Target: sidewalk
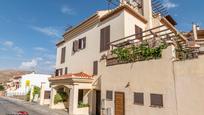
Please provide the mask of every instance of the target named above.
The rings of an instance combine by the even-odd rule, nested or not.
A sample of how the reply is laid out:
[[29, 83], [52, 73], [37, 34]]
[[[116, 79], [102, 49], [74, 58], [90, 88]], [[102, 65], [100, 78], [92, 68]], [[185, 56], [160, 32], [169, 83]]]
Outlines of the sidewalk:
[[8, 97], [0, 97], [2, 98], [9, 101], [17, 104], [29, 109], [31, 109], [35, 111], [37, 111], [43, 114], [48, 115], [68, 115], [68, 113], [64, 110], [57, 110], [49, 109], [48, 106], [44, 105], [46, 106], [42, 106], [36, 103], [30, 102], [25, 101], [21, 100]]

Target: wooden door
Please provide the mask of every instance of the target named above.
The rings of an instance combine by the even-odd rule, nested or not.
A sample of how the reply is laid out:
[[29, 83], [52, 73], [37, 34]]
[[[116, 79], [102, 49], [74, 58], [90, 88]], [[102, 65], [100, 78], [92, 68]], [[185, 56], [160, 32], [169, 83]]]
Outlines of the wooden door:
[[115, 92], [115, 115], [125, 115], [125, 99], [124, 101], [125, 97], [125, 96], [123, 92]]

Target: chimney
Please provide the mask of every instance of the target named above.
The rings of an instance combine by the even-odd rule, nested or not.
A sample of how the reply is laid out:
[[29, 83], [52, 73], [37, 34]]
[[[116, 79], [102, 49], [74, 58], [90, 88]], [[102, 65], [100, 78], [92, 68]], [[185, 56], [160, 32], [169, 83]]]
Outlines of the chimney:
[[150, 0], [143, 0], [144, 16], [147, 20], [148, 22], [148, 29], [152, 28], [153, 24], [152, 23], [152, 14], [153, 16], [152, 11], [152, 1]]
[[197, 30], [200, 30], [200, 26], [198, 24], [197, 26]]
[[125, 0], [120, 0], [120, 5], [124, 4], [125, 2]]
[[153, 25], [152, 22], [153, 15], [152, 10], [152, 0], [135, 0], [137, 1], [133, 0], [120, 0], [120, 5], [123, 4], [132, 4], [133, 6], [139, 2], [140, 3], [142, 3], [143, 7], [142, 6], [143, 10], [143, 15], [145, 18], [146, 20], [147, 18], [148, 24], [147, 29], [151, 29]]
[[194, 40], [197, 40], [198, 39], [197, 32], [197, 25], [195, 24], [194, 23], [192, 29], [193, 27], [193, 34]]

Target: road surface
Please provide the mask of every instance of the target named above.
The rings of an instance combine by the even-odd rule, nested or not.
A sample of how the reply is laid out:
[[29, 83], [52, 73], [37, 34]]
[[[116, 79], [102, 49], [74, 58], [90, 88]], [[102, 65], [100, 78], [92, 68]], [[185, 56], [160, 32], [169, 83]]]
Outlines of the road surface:
[[63, 115], [66, 113], [62, 114], [56, 113], [55, 112], [54, 110], [51, 110], [37, 104], [34, 104], [16, 100], [12, 101], [14, 100], [8, 98], [0, 97], [0, 115], [17, 115], [18, 111], [25, 111], [29, 113], [29, 115]]
[[0, 115], [15, 115], [19, 112], [17, 111], [25, 111], [29, 113], [29, 115], [43, 115], [43, 114], [33, 110], [26, 108], [23, 106], [9, 100], [4, 99], [0, 97]]

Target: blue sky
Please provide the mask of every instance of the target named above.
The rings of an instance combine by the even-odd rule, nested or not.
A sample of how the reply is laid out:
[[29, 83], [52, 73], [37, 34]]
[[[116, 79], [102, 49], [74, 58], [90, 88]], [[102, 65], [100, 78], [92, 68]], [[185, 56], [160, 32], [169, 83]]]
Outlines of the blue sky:
[[[54, 69], [56, 51], [55, 42], [60, 39], [66, 27], [70, 25], [75, 25], [85, 19], [96, 11], [106, 9], [108, 8], [106, 0], [0, 0], [0, 69], [22, 69], [35, 70], [41, 73], [52, 73]], [[178, 23], [177, 29], [184, 31], [190, 30], [192, 22], [197, 23], [204, 27], [204, 16], [202, 12], [204, 9], [203, 5], [204, 1], [202, 0], [188, 0], [164, 0], [164, 4], [168, 9], [171, 15], [175, 18]]]

